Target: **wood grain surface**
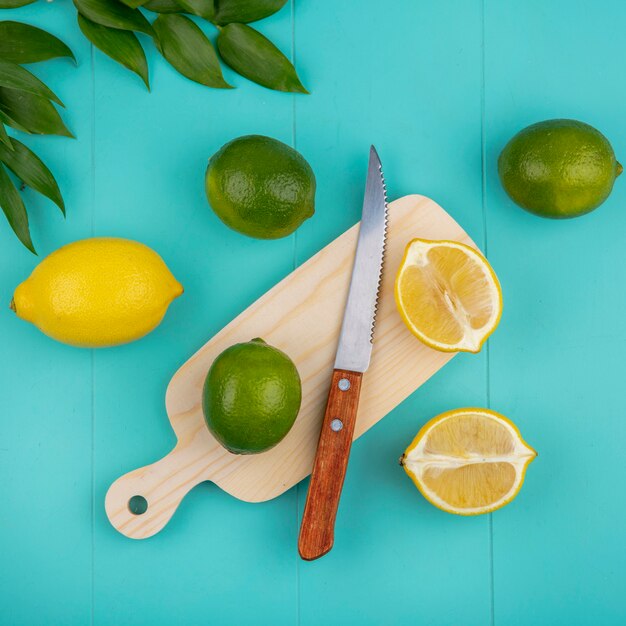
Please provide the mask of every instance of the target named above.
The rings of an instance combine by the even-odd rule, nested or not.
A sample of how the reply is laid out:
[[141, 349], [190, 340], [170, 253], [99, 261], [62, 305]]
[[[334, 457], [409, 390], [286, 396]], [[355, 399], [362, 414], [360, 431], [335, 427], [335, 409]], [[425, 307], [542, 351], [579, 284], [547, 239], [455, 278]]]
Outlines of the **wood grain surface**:
[[[152, 536], [165, 526], [188, 491], [202, 481], [210, 480], [235, 497], [252, 503], [275, 498], [311, 473], [329, 387], [338, 337], [350, 280], [358, 230], [356, 225], [328, 245], [264, 295], [211, 339], [175, 373], [166, 391], [166, 408], [178, 441], [172, 452], [159, 461], [126, 474], [113, 483], [107, 492], [105, 506], [108, 517], [115, 528], [128, 537], [139, 539]], [[205, 377], [214, 359], [225, 349], [235, 343], [247, 341], [258, 336], [287, 353], [298, 367], [303, 386], [303, 401], [299, 415], [292, 429], [282, 442], [268, 452], [257, 455], [234, 455], [225, 450], [213, 437], [205, 426], [201, 405], [201, 394]], [[461, 227], [435, 202], [423, 196], [409, 195], [390, 203], [388, 236], [371, 364], [364, 377], [360, 409], [353, 436], [358, 438], [421, 385], [455, 355], [434, 351], [420, 343], [405, 327], [396, 309], [393, 293], [393, 282], [406, 245], [412, 238], [447, 239], [473, 244]], [[141, 515], [131, 514], [128, 504], [130, 498], [139, 495], [147, 500], [147, 510]]]

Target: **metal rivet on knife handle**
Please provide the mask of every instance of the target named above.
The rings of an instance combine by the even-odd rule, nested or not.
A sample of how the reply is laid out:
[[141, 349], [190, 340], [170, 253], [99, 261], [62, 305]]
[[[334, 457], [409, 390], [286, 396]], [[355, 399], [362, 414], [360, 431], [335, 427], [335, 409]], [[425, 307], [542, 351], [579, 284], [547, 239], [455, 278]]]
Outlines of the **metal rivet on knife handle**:
[[339, 381], [338, 386], [341, 391], [346, 391], [350, 389], [350, 382], [347, 378], [343, 378]]
[[331, 429], [332, 430], [336, 432], [340, 431], [343, 427], [343, 423], [340, 419], [336, 418], [334, 419], [333, 419], [330, 425]]

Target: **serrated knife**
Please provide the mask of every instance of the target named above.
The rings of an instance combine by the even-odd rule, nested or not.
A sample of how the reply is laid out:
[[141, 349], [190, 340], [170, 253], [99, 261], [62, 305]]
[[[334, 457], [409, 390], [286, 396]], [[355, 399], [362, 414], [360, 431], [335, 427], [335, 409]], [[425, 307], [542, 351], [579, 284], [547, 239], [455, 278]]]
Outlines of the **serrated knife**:
[[298, 547], [300, 555], [304, 560], [315, 560], [330, 551], [334, 542], [334, 528], [337, 511], [346, 472], [357, 415], [362, 377], [370, 362], [377, 303], [383, 264], [387, 222], [387, 205], [385, 184], [381, 164], [375, 148], [371, 146], [363, 207], [353, 271], [342, 325], [327, 404], [320, 435], [300, 531]]

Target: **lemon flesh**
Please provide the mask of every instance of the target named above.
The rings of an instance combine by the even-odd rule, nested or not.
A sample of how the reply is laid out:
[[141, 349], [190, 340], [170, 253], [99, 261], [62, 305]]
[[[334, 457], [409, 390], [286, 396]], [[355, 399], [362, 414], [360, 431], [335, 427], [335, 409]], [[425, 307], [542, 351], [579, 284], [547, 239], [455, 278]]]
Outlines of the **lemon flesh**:
[[497, 278], [486, 259], [471, 247], [451, 241], [432, 241], [416, 239], [408, 244], [395, 284], [395, 296], [398, 309], [409, 330], [430, 347], [442, 351], [459, 351], [478, 352], [487, 338], [496, 328], [500, 318], [502, 309], [501, 289]]
[[147, 334], [160, 323], [171, 301], [182, 294], [183, 289], [157, 253], [141, 243], [119, 238], [89, 238], [66, 245], [46, 257], [35, 269], [29, 278], [16, 288], [11, 306], [19, 317], [32, 323], [47, 335], [61, 342], [80, 347], [106, 347], [130, 342]]
[[404, 469], [427, 500], [444, 511], [461, 515], [475, 515], [489, 512], [502, 507], [513, 499], [521, 489], [528, 464], [536, 457], [536, 452], [524, 442], [519, 431], [512, 422], [502, 415], [487, 409], [468, 408], [447, 412], [431, 420], [422, 428], [401, 459]]

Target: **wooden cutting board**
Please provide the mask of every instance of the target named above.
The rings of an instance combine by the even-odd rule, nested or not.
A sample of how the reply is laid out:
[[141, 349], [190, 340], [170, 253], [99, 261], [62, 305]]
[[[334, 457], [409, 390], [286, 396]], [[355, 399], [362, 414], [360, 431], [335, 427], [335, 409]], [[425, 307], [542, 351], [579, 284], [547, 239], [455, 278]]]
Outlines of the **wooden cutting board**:
[[[131, 538], [140, 539], [152, 536], [165, 526], [188, 491], [202, 481], [210, 480], [235, 497], [248, 502], [261, 502], [278, 496], [306, 477], [311, 471], [329, 387], [338, 337], [350, 279], [358, 231], [357, 224], [340, 236], [265, 294], [211, 339], [175, 373], [166, 391], [166, 409], [179, 442], [171, 452], [159, 461], [126, 474], [112, 484], [106, 496], [105, 508], [112, 525], [121, 533]], [[270, 451], [256, 455], [234, 455], [225, 450], [213, 437], [205, 426], [201, 405], [203, 382], [212, 362], [223, 350], [235, 343], [248, 341], [257, 336], [287, 353], [295, 363], [302, 379], [303, 399], [299, 416], [286, 438]], [[354, 437], [358, 438], [413, 392], [455, 355], [435, 351], [420, 343], [405, 327], [396, 309], [393, 292], [394, 281], [406, 244], [415, 237], [453, 240], [474, 245], [458, 224], [435, 202], [423, 196], [410, 195], [389, 204], [389, 229], [371, 364], [364, 377], [358, 417]], [[137, 499], [148, 506], [143, 514], [132, 514], [129, 502], [135, 495]]]

